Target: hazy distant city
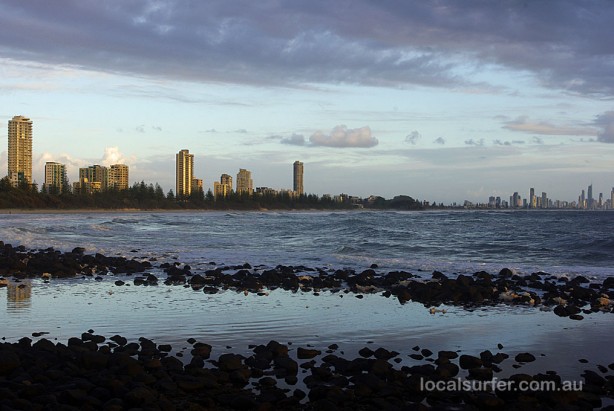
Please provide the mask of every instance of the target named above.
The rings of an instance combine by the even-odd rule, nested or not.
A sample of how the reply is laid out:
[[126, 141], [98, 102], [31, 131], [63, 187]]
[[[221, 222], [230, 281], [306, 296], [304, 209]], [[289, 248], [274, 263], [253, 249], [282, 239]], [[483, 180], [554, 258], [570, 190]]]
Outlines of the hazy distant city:
[[[96, 164], [87, 167], [79, 168], [78, 181], [69, 184], [65, 164], [49, 161], [45, 165], [44, 178], [41, 192], [52, 194], [66, 193], [85, 194], [114, 190], [125, 190], [129, 188], [129, 167], [125, 164], [113, 164], [108, 167]], [[535, 188], [530, 188], [528, 196], [523, 198], [519, 192], [515, 192], [507, 199], [503, 199], [499, 196], [490, 196], [488, 202], [475, 204], [467, 200], [461, 205], [454, 202], [446, 207], [502, 209], [564, 209], [609, 210], [614, 208], [614, 186], [606, 199], [601, 191], [595, 198], [592, 183], [586, 189], [582, 189], [577, 199], [569, 201], [549, 198], [546, 192], [536, 193]], [[14, 116], [8, 123], [8, 171], [7, 178], [12, 187], [28, 187], [37, 191], [37, 185], [32, 175], [32, 159], [33, 121], [25, 116]], [[237, 173], [234, 188], [232, 175], [223, 173], [206, 192], [216, 200], [230, 196], [233, 192], [238, 194], [298, 197], [305, 194], [304, 181], [304, 164], [300, 161], [294, 161], [292, 171], [292, 189], [276, 189], [264, 186], [254, 187], [252, 171], [241, 168]], [[178, 199], [190, 197], [194, 192], [205, 193], [203, 179], [193, 175], [195, 157], [186, 149], [182, 149], [176, 155], [175, 180], [175, 191], [168, 194]], [[359, 206], [364, 203], [375, 203], [382, 197], [372, 196], [364, 199], [346, 194], [334, 195], [324, 194], [323, 196], [338, 202], [349, 202]], [[423, 201], [421, 206], [428, 207], [438, 206], [445, 207], [447, 205]]]

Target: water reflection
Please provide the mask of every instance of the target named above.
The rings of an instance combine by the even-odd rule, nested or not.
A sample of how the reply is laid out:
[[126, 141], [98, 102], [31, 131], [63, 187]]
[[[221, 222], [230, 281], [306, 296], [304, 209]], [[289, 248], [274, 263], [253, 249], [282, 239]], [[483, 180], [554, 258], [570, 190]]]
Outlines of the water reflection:
[[31, 280], [23, 280], [19, 281], [7, 281], [7, 312], [16, 312], [26, 310], [31, 308], [31, 301], [32, 285]]

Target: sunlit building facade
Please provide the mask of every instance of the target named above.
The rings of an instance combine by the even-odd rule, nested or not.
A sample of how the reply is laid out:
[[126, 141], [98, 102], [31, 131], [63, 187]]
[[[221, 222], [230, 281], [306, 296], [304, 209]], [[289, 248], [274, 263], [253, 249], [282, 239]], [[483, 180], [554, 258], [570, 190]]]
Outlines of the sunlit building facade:
[[108, 184], [109, 188], [112, 188], [118, 190], [125, 190], [129, 188], [129, 167], [124, 164], [114, 164], [110, 166], [109, 173], [109, 180]]
[[176, 156], [176, 195], [178, 198], [189, 197], [192, 191], [193, 173], [194, 159], [194, 155], [189, 153], [189, 150], [183, 149], [178, 152]]
[[46, 162], [45, 167], [45, 176], [44, 181], [43, 190], [48, 193], [62, 193], [68, 189], [68, 181], [66, 171], [66, 166], [63, 164], [55, 162]]
[[227, 197], [231, 194], [233, 181], [231, 176], [227, 174], [222, 174], [220, 178], [220, 182], [214, 182], [214, 195], [216, 199]]
[[253, 181], [251, 177], [251, 172], [245, 169], [240, 169], [237, 175], [236, 188], [236, 193], [247, 193], [251, 195], [253, 192]]
[[32, 184], [32, 120], [23, 116], [14, 116], [8, 123], [8, 175], [11, 183], [15, 186], [22, 182], [28, 184]]

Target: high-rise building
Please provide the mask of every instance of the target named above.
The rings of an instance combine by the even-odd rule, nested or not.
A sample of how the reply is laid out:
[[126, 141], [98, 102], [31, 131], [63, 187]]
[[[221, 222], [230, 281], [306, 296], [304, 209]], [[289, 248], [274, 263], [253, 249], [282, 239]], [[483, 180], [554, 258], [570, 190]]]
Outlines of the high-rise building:
[[530, 196], [529, 200], [530, 204], [529, 207], [532, 208], [536, 208], [537, 202], [535, 194], [535, 190], [534, 188], [530, 188]]
[[233, 183], [232, 178], [233, 177], [227, 174], [222, 174], [220, 178], [220, 183], [223, 184], [227, 185], [229, 188], [229, 190], [232, 190]]
[[192, 191], [203, 191], [203, 179], [193, 178], [192, 181]]
[[610, 208], [614, 209], [614, 187], [613, 187], [611, 192], [610, 207]]
[[43, 190], [48, 193], [61, 193], [68, 189], [68, 181], [66, 171], [66, 165], [55, 162], [46, 162], [45, 167], [45, 177], [44, 181]]
[[300, 195], [304, 193], [303, 177], [304, 167], [303, 163], [299, 161], [295, 161], [293, 165], [293, 190], [296, 194]]
[[517, 208], [522, 207], [522, 201], [521, 196], [517, 193], [519, 192], [514, 192], [513, 196], [512, 197], [512, 206], [513, 208]]
[[593, 191], [592, 184], [588, 186], [587, 199], [587, 207], [588, 209], [592, 209], [593, 207], [593, 196], [592, 189]]
[[214, 182], [214, 195], [216, 199], [221, 198], [227, 197], [231, 194], [232, 190], [232, 177], [227, 174], [222, 174], [219, 182]]
[[176, 194], [177, 198], [187, 197], [191, 194], [192, 190], [193, 173], [194, 155], [189, 153], [190, 150], [184, 149], [179, 151], [176, 157]]
[[113, 188], [117, 190], [125, 190], [129, 188], [129, 169], [127, 165], [123, 164], [114, 164], [110, 166], [108, 184], [109, 188]]
[[99, 165], [94, 165], [79, 169], [79, 182], [74, 184], [75, 191], [78, 192], [89, 193], [107, 190], [109, 186], [109, 170], [107, 167]]
[[603, 207], [603, 193], [599, 193], [598, 201], [597, 206], [597, 208], [602, 209]]
[[236, 187], [236, 192], [240, 194], [241, 193], [248, 193], [250, 196], [253, 192], [253, 181], [251, 177], [251, 172], [245, 169], [240, 169], [237, 175]]
[[28, 184], [32, 184], [32, 120], [23, 116], [15, 116], [8, 123], [8, 175], [13, 185], [17, 185], [20, 181]]
[[546, 192], [542, 192], [541, 197], [541, 208], [548, 208], [548, 203], [547, 194]]

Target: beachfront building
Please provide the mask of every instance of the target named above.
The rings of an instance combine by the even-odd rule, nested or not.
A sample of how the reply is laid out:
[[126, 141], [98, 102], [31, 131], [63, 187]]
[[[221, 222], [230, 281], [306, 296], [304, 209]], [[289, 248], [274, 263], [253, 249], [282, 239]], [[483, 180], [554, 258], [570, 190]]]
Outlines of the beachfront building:
[[8, 123], [8, 177], [14, 187], [21, 183], [32, 184], [32, 120], [23, 116], [14, 116]]
[[176, 194], [177, 198], [184, 198], [190, 196], [192, 189], [193, 178], [194, 155], [189, 153], [190, 150], [184, 149], [179, 151], [176, 157]]
[[293, 190], [297, 195], [301, 195], [304, 193], [303, 176], [304, 167], [303, 163], [299, 161], [295, 161], [293, 165]]
[[226, 174], [222, 174], [219, 182], [214, 182], [214, 193], [215, 199], [223, 198], [227, 197], [231, 194], [232, 190], [232, 176]]
[[195, 192], [204, 192], [203, 189], [203, 179], [193, 178], [192, 181], [192, 191]]
[[251, 172], [245, 169], [240, 169], [237, 175], [236, 188], [236, 192], [240, 194], [243, 193], [248, 193], [250, 196], [253, 192], [253, 181], [251, 177]]
[[63, 164], [55, 162], [46, 162], [45, 167], [45, 176], [44, 180], [43, 191], [50, 193], [56, 193], [58, 194], [68, 190], [69, 186], [66, 171], [66, 166]]
[[106, 190], [109, 186], [109, 170], [107, 167], [99, 165], [93, 165], [79, 169], [79, 181], [73, 184], [74, 193], [85, 193], [89, 194]]
[[108, 184], [109, 188], [112, 188], [118, 190], [125, 190], [129, 188], [129, 167], [124, 164], [114, 164], [110, 166], [109, 173]]

